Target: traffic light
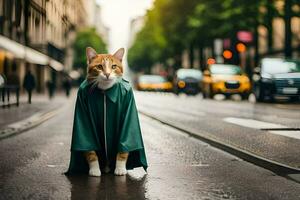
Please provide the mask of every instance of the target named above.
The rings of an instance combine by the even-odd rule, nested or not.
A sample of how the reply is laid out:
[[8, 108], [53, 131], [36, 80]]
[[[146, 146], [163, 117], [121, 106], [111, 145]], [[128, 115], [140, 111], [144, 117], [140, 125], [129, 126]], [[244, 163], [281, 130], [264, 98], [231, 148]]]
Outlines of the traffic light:
[[207, 65], [211, 65], [216, 63], [216, 60], [213, 58], [208, 58], [207, 61]]
[[223, 57], [226, 59], [231, 59], [233, 55], [232, 51], [228, 50], [224, 50], [223, 53]]
[[242, 53], [246, 51], [246, 45], [240, 42], [236, 44], [236, 50], [240, 53]]

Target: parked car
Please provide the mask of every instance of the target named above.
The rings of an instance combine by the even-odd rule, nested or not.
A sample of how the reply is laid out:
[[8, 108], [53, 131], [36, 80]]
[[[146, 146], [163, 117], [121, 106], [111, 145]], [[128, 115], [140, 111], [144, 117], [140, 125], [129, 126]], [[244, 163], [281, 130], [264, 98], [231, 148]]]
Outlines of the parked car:
[[172, 83], [168, 81], [165, 77], [158, 75], [142, 75], [138, 78], [137, 83], [137, 89], [143, 91], [168, 91], [168, 92], [172, 91]]
[[209, 66], [209, 69], [204, 71], [204, 75], [202, 83], [202, 90], [204, 98], [212, 98], [216, 94], [224, 94], [227, 96], [233, 94], [241, 94], [242, 98], [247, 98], [250, 92], [251, 88], [251, 84], [249, 79], [243, 72], [240, 67], [236, 65], [222, 64], [213, 64]]
[[283, 96], [288, 97], [293, 100], [299, 100], [300, 96], [300, 60], [293, 60], [277, 58], [265, 58], [261, 60], [260, 67], [256, 68], [255, 71], [256, 72], [253, 76], [253, 91], [256, 97], [257, 101], [263, 101], [267, 99], [273, 101], [276, 96]]
[[180, 69], [176, 71], [176, 72], [174, 80], [174, 91], [176, 94], [183, 93], [190, 94], [194, 95], [199, 93], [201, 91], [201, 87], [202, 73], [200, 70], [192, 69]]

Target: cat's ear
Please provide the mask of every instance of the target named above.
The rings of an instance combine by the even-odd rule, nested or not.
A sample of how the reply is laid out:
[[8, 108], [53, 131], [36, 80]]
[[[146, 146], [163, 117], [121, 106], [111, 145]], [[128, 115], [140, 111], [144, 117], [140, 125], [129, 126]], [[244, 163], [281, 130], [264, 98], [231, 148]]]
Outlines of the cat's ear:
[[120, 49], [116, 51], [113, 55], [113, 56], [122, 62], [123, 57], [124, 55], [125, 49], [124, 48], [120, 48]]
[[96, 51], [92, 48], [91, 47], [87, 47], [86, 50], [86, 54], [88, 63], [90, 63], [92, 59], [94, 59], [97, 55]]

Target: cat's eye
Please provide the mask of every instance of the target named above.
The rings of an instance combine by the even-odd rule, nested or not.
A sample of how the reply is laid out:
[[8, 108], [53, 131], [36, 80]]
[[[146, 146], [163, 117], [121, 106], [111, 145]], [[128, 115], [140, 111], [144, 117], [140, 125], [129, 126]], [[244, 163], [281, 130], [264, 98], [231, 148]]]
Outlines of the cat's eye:
[[98, 68], [102, 69], [103, 67], [101, 64], [97, 66]]
[[112, 64], [112, 69], [116, 69], [117, 65], [115, 63], [113, 66]]

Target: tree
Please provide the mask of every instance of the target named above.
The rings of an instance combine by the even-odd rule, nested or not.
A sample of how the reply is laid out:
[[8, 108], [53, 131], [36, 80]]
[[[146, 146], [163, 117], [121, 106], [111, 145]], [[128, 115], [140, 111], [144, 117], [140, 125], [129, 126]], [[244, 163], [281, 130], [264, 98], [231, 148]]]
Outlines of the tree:
[[[272, 31], [273, 19], [276, 17], [282, 17], [285, 21], [286, 36], [285, 39], [285, 53], [288, 57], [292, 52], [291, 42], [292, 38], [291, 33], [291, 18], [295, 16], [299, 16], [299, 0], [251, 0], [251, 2], [243, 0], [156, 0], [152, 9], [147, 13], [145, 26], [137, 36], [136, 40], [129, 53], [129, 62], [133, 65], [130, 67], [137, 67], [141, 69], [145, 67], [149, 70], [151, 66], [157, 62], [163, 63], [171, 59], [175, 62], [174, 69], [180, 67], [182, 51], [186, 49], [190, 49], [190, 59], [192, 64], [194, 57], [192, 56], [193, 50], [197, 45], [200, 53], [200, 58], [203, 63], [203, 49], [206, 47], [213, 49], [213, 43], [214, 39], [219, 38], [223, 39], [228, 38], [231, 40], [231, 50], [235, 53], [232, 62], [237, 63], [240, 61], [238, 52], [236, 52], [235, 45], [237, 42], [237, 32], [241, 30], [253, 32], [254, 37], [254, 42], [247, 45], [253, 45], [255, 49], [255, 58], [256, 64], [259, 58], [258, 49], [258, 29], [259, 25], [265, 26], [268, 30], [268, 39], [269, 54], [272, 50]], [[285, 7], [281, 10], [276, 9], [276, 3], [280, 1], [284, 2]]]
[[[199, 57], [203, 59], [203, 48], [209, 46], [213, 49], [213, 42], [215, 38], [219, 38], [223, 39], [228, 38], [231, 40], [231, 50], [235, 51], [234, 45], [237, 40], [236, 35], [239, 30], [244, 30], [251, 31], [255, 36], [259, 22], [260, 17], [259, 8], [264, 0], [260, 1], [258, 0], [254, 0], [250, 3], [246, 1], [242, 0], [218, 0], [214, 1], [206, 0], [200, 0], [195, 7], [192, 14], [188, 17], [188, 23], [191, 29], [189, 33], [191, 40], [198, 44], [198, 48], [200, 53]], [[232, 62], [237, 63], [239, 60], [237, 51], [233, 56]], [[202, 63], [202, 68], [204, 68], [205, 63]]]
[[130, 68], [136, 71], [142, 71], [149, 72], [152, 65], [159, 62], [163, 62], [165, 57], [164, 57], [167, 46], [166, 39], [163, 34], [163, 28], [160, 23], [161, 15], [160, 9], [165, 1], [163, 0], [157, 0], [154, 4], [154, 9], [148, 11], [145, 17], [145, 24], [141, 31], [137, 35], [133, 46], [129, 49], [128, 54], [128, 62]]
[[93, 48], [99, 53], [107, 53], [107, 50], [106, 45], [102, 39], [97, 33], [95, 29], [96, 28], [88, 28], [79, 31], [76, 36], [75, 42], [73, 46], [74, 50], [74, 60], [73, 65], [75, 69], [83, 69], [83, 72], [86, 73], [86, 68], [87, 64], [86, 57], [86, 53], [85, 51], [88, 46]]
[[139, 32], [133, 45], [129, 50], [128, 57], [129, 66], [135, 70], [141, 70], [148, 71], [153, 64], [160, 62], [165, 63], [168, 58], [175, 60], [175, 66], [176, 68], [180, 67], [181, 61], [181, 54], [184, 49], [189, 46], [187, 37], [188, 27], [186, 21], [189, 14], [195, 4], [196, 0], [188, 0], [190, 1], [180, 0], [175, 1], [169, 0], [157, 0], [154, 2], [154, 6], [146, 15], [145, 27]]

